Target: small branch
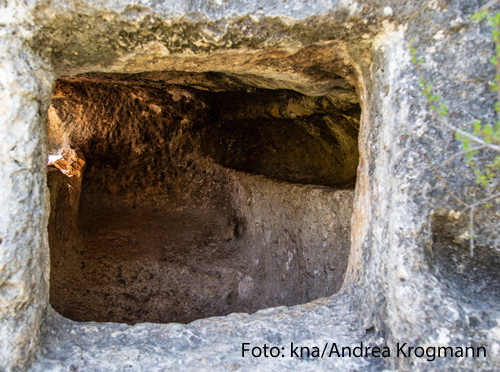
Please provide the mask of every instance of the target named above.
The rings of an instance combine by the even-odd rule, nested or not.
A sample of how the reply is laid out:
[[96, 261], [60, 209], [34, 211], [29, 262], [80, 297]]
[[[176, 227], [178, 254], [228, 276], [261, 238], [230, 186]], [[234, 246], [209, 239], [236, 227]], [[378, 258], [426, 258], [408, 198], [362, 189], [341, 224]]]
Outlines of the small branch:
[[492, 0], [487, 3], [479, 8], [478, 11], [479, 12], [483, 11], [492, 7], [498, 3], [500, 2], [500, 0]]
[[496, 193], [475, 203], [470, 205], [463, 210], [463, 212], [464, 212], [469, 209], [472, 209], [476, 207], [493, 199], [500, 197], [500, 193]]
[[500, 152], [500, 145], [496, 145], [485, 141], [480, 138], [462, 130], [448, 123], [433, 110], [431, 110], [432, 113], [435, 119], [447, 128], [461, 135], [470, 139], [471, 140], [484, 146], [484, 147], [492, 149], [498, 152]]
[[469, 218], [470, 218], [469, 236], [470, 248], [470, 257], [473, 258], [474, 252], [474, 208], [481, 203], [491, 199], [495, 197], [499, 197], [500, 193], [493, 195], [490, 197], [482, 200], [472, 205], [469, 205], [456, 196], [449, 187], [444, 179], [431, 162], [425, 153], [422, 154], [428, 162], [433, 170], [434, 170], [438, 177], [445, 187], [450, 195], [456, 200], [460, 203], [467, 207], [462, 211], [464, 212], [470, 208]]
[[[500, 153], [500, 145], [496, 145], [491, 143], [489, 143], [482, 139], [469, 133], [462, 130], [450, 124], [439, 115], [435, 110], [431, 108], [431, 112], [435, 120], [437, 121], [447, 128], [461, 135], [470, 139], [471, 140], [484, 146], [492, 149]], [[420, 64], [417, 59], [415, 64], [417, 71], [418, 75], [422, 81], [425, 81], [421, 68]], [[500, 68], [500, 63], [497, 64], [497, 68]], [[499, 90], [499, 100], [500, 98], [500, 88]], [[499, 113], [499, 119], [500, 117], [500, 111]], [[426, 103], [429, 105], [429, 102]]]
[[453, 155], [449, 158], [442, 164], [443, 166], [450, 162], [457, 157], [464, 155], [470, 152], [477, 151], [481, 150], [486, 148], [486, 146], [477, 146], [479, 147], [475, 147], [468, 150], [464, 150], [457, 153]]
[[[492, 149], [500, 153], [500, 145], [498, 138], [494, 138], [496, 143], [491, 143], [475, 135], [460, 129], [447, 121], [447, 109], [445, 104], [441, 104], [441, 108], [436, 108], [433, 102], [437, 105], [440, 100], [440, 95], [436, 96], [431, 93], [432, 84], [426, 84], [421, 67], [422, 60], [417, 59], [416, 55], [416, 51], [410, 43], [410, 49], [412, 53], [412, 60], [416, 66], [417, 71], [420, 78], [424, 96], [427, 98], [432, 114], [435, 120], [445, 127], [458, 134], [480, 145], [457, 153], [453, 155], [445, 161], [443, 165], [445, 165], [457, 157], [484, 149]], [[430, 165], [448, 192], [456, 201], [465, 206], [465, 208], [462, 213], [470, 209], [469, 215], [470, 243], [470, 257], [473, 258], [474, 254], [474, 208], [493, 199], [500, 197], [500, 192], [469, 205], [455, 195], [439, 172], [429, 159], [424, 151], [422, 154]], [[500, 36], [500, 24], [497, 15], [489, 20], [494, 26], [493, 36], [496, 48], [496, 53], [493, 60], [496, 68], [496, 78], [497, 104], [500, 104], [500, 44], [499, 40]], [[500, 0], [492, 0], [478, 9], [478, 13], [483, 12], [487, 13], [487, 10], [500, 2]], [[498, 121], [495, 131], [500, 125], [500, 108], [497, 111]], [[491, 135], [491, 131], [484, 130], [486, 138]], [[480, 14], [477, 19], [483, 19], [485, 14]], [[468, 142], [461, 138], [460, 140], [468, 145]], [[492, 173], [491, 168], [487, 176], [490, 177]], [[484, 129], [480, 128], [480, 134]]]
[[437, 170], [425, 153], [422, 153], [422, 154], [426, 160], [427, 160], [431, 167], [437, 175], [439, 179], [443, 184], [451, 196], [457, 201], [466, 207], [466, 209], [468, 209], [472, 207], [470, 206], [455, 195], [439, 172]]

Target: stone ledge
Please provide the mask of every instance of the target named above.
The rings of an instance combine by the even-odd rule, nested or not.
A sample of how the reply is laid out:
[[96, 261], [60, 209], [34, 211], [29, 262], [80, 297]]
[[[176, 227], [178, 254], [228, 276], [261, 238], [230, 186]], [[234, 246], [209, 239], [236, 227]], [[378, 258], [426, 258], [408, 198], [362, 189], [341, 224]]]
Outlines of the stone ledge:
[[[355, 312], [350, 311], [351, 304], [346, 294], [329, 298], [320, 299], [306, 305], [273, 308], [259, 311], [254, 314], [236, 313], [223, 317], [216, 317], [199, 320], [185, 325], [175, 323], [161, 324], [144, 323], [133, 326], [109, 323], [77, 323], [64, 318], [51, 309], [47, 318], [43, 341], [43, 350], [30, 371], [34, 372], [51, 371], [123, 371], [128, 369], [136, 371], [198, 371], [202, 370], [219, 371], [276, 371], [280, 370], [307, 371], [344, 371], [375, 370], [377, 366], [370, 364], [370, 359], [358, 358], [302, 358], [290, 357], [290, 343], [301, 346], [322, 346], [327, 342], [336, 342], [338, 346], [358, 345], [362, 341], [368, 345], [370, 341], [360, 326]], [[285, 357], [269, 358], [241, 357], [242, 342], [249, 342], [253, 347], [264, 345], [285, 347]]]

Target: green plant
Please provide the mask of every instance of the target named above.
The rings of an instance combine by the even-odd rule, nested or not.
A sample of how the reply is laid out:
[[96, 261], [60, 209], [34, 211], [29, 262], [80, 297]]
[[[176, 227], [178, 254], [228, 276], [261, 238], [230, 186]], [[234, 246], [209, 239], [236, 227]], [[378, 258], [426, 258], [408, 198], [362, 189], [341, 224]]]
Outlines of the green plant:
[[[430, 110], [435, 120], [448, 129], [454, 132], [455, 136], [462, 144], [463, 150], [450, 157], [443, 165], [458, 157], [467, 156], [467, 162], [475, 172], [477, 184], [483, 187], [488, 186], [493, 181], [498, 180], [500, 168], [500, 49], [500, 11], [489, 17], [490, 8], [500, 2], [500, 0], [492, 0], [480, 9], [473, 17], [479, 23], [487, 17], [492, 28], [492, 36], [495, 47], [495, 55], [491, 58], [491, 62], [496, 68], [496, 74], [494, 79], [491, 83], [492, 88], [497, 92], [497, 101], [494, 106], [497, 113], [496, 123], [484, 124], [480, 121], [475, 121], [472, 131], [463, 130], [448, 121], [448, 108], [440, 94], [434, 93], [432, 83], [426, 81], [422, 70], [423, 58], [418, 58], [413, 39], [409, 46], [412, 57], [412, 61], [416, 67], [420, 80], [421, 91], [427, 99]], [[424, 153], [423, 155], [444, 185], [448, 192], [454, 199], [465, 207], [462, 212], [469, 211], [469, 225], [470, 254], [473, 258], [474, 250], [474, 209], [483, 204], [487, 209], [491, 207], [490, 202], [499, 197], [500, 182], [496, 182], [497, 186], [491, 191], [489, 196], [471, 203], [466, 203], [454, 193], [436, 167]], [[479, 151], [489, 150], [491, 161], [482, 167], [474, 160]]]

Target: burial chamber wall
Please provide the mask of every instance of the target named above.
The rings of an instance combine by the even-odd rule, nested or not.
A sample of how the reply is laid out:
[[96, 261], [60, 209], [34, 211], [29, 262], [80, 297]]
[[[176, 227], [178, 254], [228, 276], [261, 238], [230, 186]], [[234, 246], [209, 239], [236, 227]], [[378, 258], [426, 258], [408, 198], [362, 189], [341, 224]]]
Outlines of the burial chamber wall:
[[[498, 283], [498, 240], [495, 208], [477, 213], [477, 250], [473, 260], [467, 255], [466, 218], [450, 200], [422, 153], [429, 154], [437, 164], [459, 149], [459, 144], [428, 115], [406, 47], [413, 37], [427, 62], [424, 66], [449, 103], [453, 119], [466, 128], [473, 118], [492, 119], [494, 95], [486, 86], [494, 69], [488, 63], [493, 48], [487, 26], [474, 24], [469, 18], [479, 5], [472, 1], [332, 2], [237, 3], [231, 2], [170, 3], [135, 5], [124, 3], [104, 4], [95, 2], [4, 4], [1, 18], [2, 152], [0, 239], [1, 258], [0, 303], [0, 369], [11, 370], [125, 369], [174, 369], [309, 370], [311, 361], [269, 360], [262, 364], [240, 357], [238, 346], [242, 341], [282, 343], [333, 339], [345, 342], [394, 346], [398, 342], [436, 345], [455, 344], [484, 346], [488, 351], [488, 359], [440, 360], [431, 363], [421, 359], [392, 357], [382, 362], [398, 370], [434, 370], [440, 366], [458, 370], [497, 369], [499, 362]], [[188, 174], [190, 167], [217, 172], [222, 186], [232, 190], [224, 225], [216, 226], [233, 240], [239, 233], [259, 236], [254, 245], [267, 248], [261, 258], [273, 267], [287, 263], [289, 247], [295, 244], [303, 249], [335, 245], [338, 239], [320, 236], [324, 231], [319, 214], [334, 204], [340, 194], [345, 202], [354, 194], [351, 220], [346, 222], [351, 231], [341, 279], [324, 271], [324, 282], [329, 289], [309, 299], [306, 285], [303, 296], [291, 302], [268, 301], [254, 308], [247, 303], [235, 311], [249, 312], [272, 307], [254, 314], [203, 319], [186, 325], [145, 323], [132, 327], [122, 324], [73, 322], [54, 312], [52, 299], [57, 297], [56, 250], [65, 245], [50, 242], [51, 221], [59, 193], [50, 194], [47, 184], [47, 158], [52, 149], [68, 145], [50, 142], [60, 137], [50, 135], [50, 104], [55, 102], [56, 79], [106, 79], [150, 72], [148, 85], [163, 84], [171, 71], [182, 72], [166, 83], [200, 91], [283, 90], [308, 97], [338, 97], [329, 101], [337, 104], [345, 93], [360, 106], [358, 145], [359, 158], [354, 192], [330, 180], [331, 173], [304, 176], [300, 171], [290, 172], [261, 161], [260, 169], [249, 169], [243, 161], [224, 163], [229, 151], [211, 139], [226, 133], [223, 124], [213, 127], [214, 137], [198, 132], [178, 149], [201, 155], [188, 165], [183, 152], [175, 159]], [[458, 161], [445, 170], [451, 185], [471, 199], [483, 191], [474, 188], [474, 175]], [[380, 360], [338, 360], [315, 363], [315, 369], [372, 370], [378, 368]], [[131, 186], [100, 177], [111, 172], [94, 173], [94, 187], [89, 182], [87, 197], [97, 201], [100, 195], [90, 191], [108, 186], [106, 192], [117, 196]], [[274, 220], [273, 204], [293, 222], [277, 223], [268, 235], [254, 223], [266, 213]], [[242, 295], [247, 296], [259, 275], [235, 273]], [[66, 176], [52, 169], [48, 177], [52, 190], [67, 192]], [[117, 200], [127, 208], [159, 194], [153, 190]], [[287, 196], [295, 194], [302, 196], [301, 215], [310, 219], [299, 223]], [[267, 120], [290, 119], [291, 110], [266, 111]], [[248, 198], [259, 189], [261, 209], [249, 208]], [[193, 75], [216, 72], [224, 81], [203, 80]], [[252, 228], [239, 231], [236, 223], [243, 213]], [[278, 237], [283, 247], [273, 258], [270, 249]], [[101, 319], [82, 319], [56, 308], [62, 314], [76, 320], [110, 320], [105, 313]], [[298, 111], [312, 109], [307, 97]], [[148, 172], [148, 164], [137, 164], [136, 170]], [[65, 226], [52, 225], [55, 237]], [[304, 268], [303, 273], [314, 275], [316, 268]], [[181, 181], [178, 193], [192, 183]], [[118, 322], [137, 323], [123, 315]], [[223, 208], [223, 203], [216, 197], [210, 201]], [[293, 173], [285, 185], [280, 177]], [[72, 203], [70, 195], [62, 195], [66, 203]], [[306, 225], [313, 232], [299, 233]], [[312, 288], [318, 280], [309, 276]], [[303, 243], [290, 242], [302, 237]]]
[[343, 93], [317, 97], [306, 96], [289, 90], [238, 89], [227, 87], [228, 75], [194, 74], [188, 76], [196, 85], [215, 86], [204, 91], [166, 83], [183, 77], [169, 72], [161, 81], [152, 81], [143, 76], [92, 75], [58, 79], [49, 112], [50, 165], [48, 183], [51, 196], [51, 213], [49, 221], [49, 242], [51, 253], [51, 277], [50, 302], [56, 311], [73, 320], [90, 321], [185, 323], [201, 318], [238, 312], [249, 312], [280, 305], [295, 305], [333, 294], [341, 287], [349, 254], [353, 192], [358, 158], [357, 143], [359, 108], [355, 94], [347, 89]]

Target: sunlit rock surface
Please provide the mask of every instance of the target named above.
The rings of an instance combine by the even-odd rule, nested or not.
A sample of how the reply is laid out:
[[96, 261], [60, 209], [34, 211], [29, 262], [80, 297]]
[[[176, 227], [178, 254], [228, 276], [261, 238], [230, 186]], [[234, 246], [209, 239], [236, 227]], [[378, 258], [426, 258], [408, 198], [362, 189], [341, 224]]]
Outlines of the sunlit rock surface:
[[[494, 49], [487, 24], [476, 25], [470, 18], [482, 2], [468, 1], [285, 1], [102, 2], [98, 1], [6, 2], [0, 4], [0, 165], [0, 368], [9, 371], [126, 370], [344, 371], [396, 370], [400, 371], [471, 370], [496, 371], [500, 366], [498, 279], [498, 208], [476, 210], [476, 256], [468, 255], [467, 214], [455, 205], [423, 156], [424, 152], [438, 167], [460, 149], [460, 144], [429, 115], [407, 47], [411, 39], [424, 60], [424, 72], [448, 103], [451, 121], [469, 130], [474, 120], [494, 121], [495, 92], [488, 87], [496, 72], [489, 61]], [[226, 238], [255, 236], [261, 247], [282, 239], [275, 257], [266, 249], [263, 260], [276, 259], [275, 275], [285, 273], [289, 247], [334, 247], [332, 216], [348, 200], [354, 189], [347, 260], [341, 281], [334, 270], [303, 266], [302, 273], [319, 272], [306, 286], [324, 298], [309, 303], [199, 320], [186, 324], [152, 324], [80, 323], [64, 318], [52, 309], [51, 265], [62, 264], [63, 258], [80, 266], [62, 278], [85, 271], [72, 253], [51, 241], [53, 225], [69, 244], [85, 241], [71, 232], [99, 228], [106, 231], [107, 223], [124, 220], [122, 229], [109, 229], [130, 248], [134, 239], [121, 232], [141, 227], [119, 209], [107, 219], [108, 207], [153, 206], [161, 197], [166, 207], [169, 195], [200, 195], [199, 200], [185, 200], [219, 208], [204, 220]], [[179, 126], [163, 133], [119, 119], [123, 132], [97, 130], [105, 118], [80, 125], [90, 132], [65, 130], [70, 118], [48, 109], [65, 98], [56, 96], [56, 81], [106, 80], [130, 97], [137, 88], [137, 99], [105, 105], [107, 96], [95, 103], [120, 113], [120, 103], [140, 108], [151, 99], [146, 113], [158, 123], [167, 112], [156, 101], [166, 98], [175, 106], [187, 102], [186, 94], [225, 97], [211, 103], [200, 97], [194, 117], [164, 118]], [[398, 358], [394, 351], [389, 358], [241, 358], [241, 343], [290, 347], [290, 343], [324, 346], [326, 342], [396, 348], [397, 342], [426, 346], [484, 346], [488, 358]], [[67, 146], [85, 156], [80, 204], [50, 213], [69, 199], [68, 177], [54, 167], [47, 173], [47, 158]], [[459, 157], [439, 170], [458, 195], [469, 203], [487, 192], [475, 187], [475, 176]], [[256, 272], [234, 268], [230, 288], [243, 299], [254, 299], [252, 292], [263, 287]], [[211, 198], [194, 193], [197, 178], [222, 181]], [[235, 145], [258, 133], [261, 154], [245, 144], [240, 155]], [[203, 103], [221, 112], [209, 126], [196, 127], [193, 119], [212, 118]], [[281, 151], [294, 157], [270, 157], [274, 138], [283, 138]], [[74, 105], [74, 120], [93, 110], [84, 109], [89, 97]], [[293, 302], [251, 302], [247, 311]], [[241, 229], [231, 217], [238, 211], [252, 223]], [[147, 80], [148, 87], [159, 91], [147, 100], [138, 87]], [[243, 97], [252, 104], [240, 111], [232, 102]], [[259, 99], [248, 98], [261, 90], [277, 92]], [[270, 295], [285, 293], [286, 276], [279, 290], [270, 290]], [[152, 148], [166, 157], [153, 162]], [[344, 139], [335, 149], [329, 135]], [[181, 168], [177, 184], [166, 182]], [[198, 220], [197, 216], [178, 214], [179, 219]], [[294, 149], [291, 145], [298, 136], [305, 140]], [[315, 285], [322, 280], [327, 284], [324, 293]], [[304, 293], [294, 304], [312, 300]], [[288, 103], [276, 99], [285, 90]], [[325, 266], [335, 261], [327, 251]], [[140, 137], [128, 131], [143, 127]], [[352, 152], [356, 136], [359, 157]], [[339, 174], [331, 169], [336, 163], [343, 169]], [[114, 248], [99, 241], [91, 246]], [[166, 85], [180, 88], [167, 94]], [[59, 125], [47, 125], [58, 116]], [[109, 267], [109, 272], [118, 274], [118, 267]], [[173, 185], [166, 193], [162, 186]]]

